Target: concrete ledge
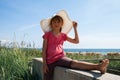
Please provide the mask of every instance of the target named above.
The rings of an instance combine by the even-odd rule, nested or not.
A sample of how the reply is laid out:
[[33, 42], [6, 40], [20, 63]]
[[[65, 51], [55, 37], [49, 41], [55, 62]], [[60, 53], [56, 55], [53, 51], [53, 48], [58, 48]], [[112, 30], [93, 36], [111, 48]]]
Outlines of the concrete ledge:
[[34, 58], [32, 62], [33, 62], [32, 71], [32, 75], [34, 79], [35, 80], [43, 80], [43, 73], [42, 68], [43, 70], [43, 65], [42, 58]]
[[[54, 80], [120, 80], [120, 76], [118, 75], [107, 73], [106, 73], [102, 75], [101, 75], [99, 71], [86, 71], [80, 70], [70, 69], [62, 67], [58, 67], [58, 65], [55, 69]], [[33, 61], [33, 75], [36, 79], [37, 80], [43, 80], [42, 65], [42, 59], [40, 58], [34, 58]]]
[[65, 68], [61, 67], [56, 67], [55, 70], [54, 79], [56, 80], [60, 80], [62, 79], [60, 78], [65, 78], [61, 80], [118, 80], [120, 79], [120, 76], [108, 73], [102, 74], [104, 75], [100, 74], [100, 72], [95, 70], [91, 71], [76, 70], [72, 69]]

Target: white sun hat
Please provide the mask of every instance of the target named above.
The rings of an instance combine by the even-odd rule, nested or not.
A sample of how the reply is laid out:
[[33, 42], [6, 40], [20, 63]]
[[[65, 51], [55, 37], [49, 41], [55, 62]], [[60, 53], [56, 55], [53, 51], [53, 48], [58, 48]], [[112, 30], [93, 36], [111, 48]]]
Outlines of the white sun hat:
[[[72, 22], [68, 16], [67, 12], [64, 10], [62, 10], [58, 12], [54, 15], [58, 15], [62, 17], [64, 22], [63, 26], [62, 27], [62, 31], [60, 32], [65, 33], [67, 33], [65, 34], [69, 33], [69, 32], [72, 28], [73, 25]], [[44, 19], [40, 21], [41, 29], [42, 27], [43, 32], [49, 32], [51, 29], [50, 24], [49, 26], [51, 18], [47, 19]]]

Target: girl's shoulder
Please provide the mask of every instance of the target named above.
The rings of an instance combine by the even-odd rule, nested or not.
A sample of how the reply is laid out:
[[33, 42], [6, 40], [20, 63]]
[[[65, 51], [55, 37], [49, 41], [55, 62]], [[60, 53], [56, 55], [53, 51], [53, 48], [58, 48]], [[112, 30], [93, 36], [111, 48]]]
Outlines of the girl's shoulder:
[[67, 34], [61, 32], [61, 35], [63, 35], [67, 36]]
[[51, 34], [51, 31], [47, 32], [45, 32], [44, 35], [48, 35]]
[[43, 36], [44, 39], [48, 39], [51, 34], [51, 32], [45, 32]]
[[67, 38], [67, 34], [63, 33], [61, 33], [63, 39], [66, 40]]

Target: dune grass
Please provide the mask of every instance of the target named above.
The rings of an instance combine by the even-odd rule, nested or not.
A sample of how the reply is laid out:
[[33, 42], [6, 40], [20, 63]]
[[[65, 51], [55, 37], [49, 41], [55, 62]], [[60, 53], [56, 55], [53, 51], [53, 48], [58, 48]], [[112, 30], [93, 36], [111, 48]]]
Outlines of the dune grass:
[[3, 47], [5, 48], [0, 48], [0, 80], [31, 80], [31, 75], [29, 71], [29, 65], [28, 65], [30, 61], [31, 61], [33, 57], [40, 57], [40, 51], [39, 51], [35, 49], [28, 49], [12, 48], [7, 48]]
[[[34, 49], [32, 48], [12, 48], [0, 47], [0, 80], [33, 80], [32, 77], [30, 70], [31, 64], [29, 63], [33, 61], [31, 60], [36, 57], [41, 57], [41, 51], [35, 48]], [[80, 59], [86, 60], [84, 59], [99, 59], [110, 58], [108, 59], [112, 58], [120, 58], [120, 56], [116, 56], [116, 57], [113, 55], [115, 57], [113, 57], [110, 55], [100, 56], [102, 55], [96, 55], [92, 53], [92, 55], [90, 54], [85, 55], [81, 54], [75, 54], [77, 53], [72, 54], [68, 54], [67, 52], [67, 56], [73, 59], [82, 60]], [[120, 61], [111, 61], [109, 67], [112, 68], [119, 68], [120, 64]], [[90, 62], [98, 63], [98, 60], [96, 61], [92, 61]]]
[[69, 57], [76, 60], [85, 61], [95, 63], [99, 63], [101, 60], [105, 59], [109, 59], [110, 61], [107, 72], [115, 74], [120, 75], [120, 66], [119, 68], [120, 64], [120, 53], [116, 52], [115, 53], [113, 52], [105, 54], [107, 55], [102, 55], [99, 53], [100, 54], [92, 52], [82, 53], [68, 53], [70, 52], [66, 53], [68, 57]]

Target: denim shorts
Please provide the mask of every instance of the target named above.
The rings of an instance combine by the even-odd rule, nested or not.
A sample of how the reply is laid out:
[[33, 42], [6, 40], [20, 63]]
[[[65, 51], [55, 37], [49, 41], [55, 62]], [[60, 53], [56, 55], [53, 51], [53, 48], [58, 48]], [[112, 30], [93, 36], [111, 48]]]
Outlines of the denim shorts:
[[44, 76], [44, 80], [53, 80], [53, 76], [55, 67], [58, 66], [64, 67], [71, 68], [71, 65], [72, 59], [71, 59], [67, 57], [62, 57], [62, 58], [53, 63], [49, 64], [48, 63], [49, 72], [45, 73]]

